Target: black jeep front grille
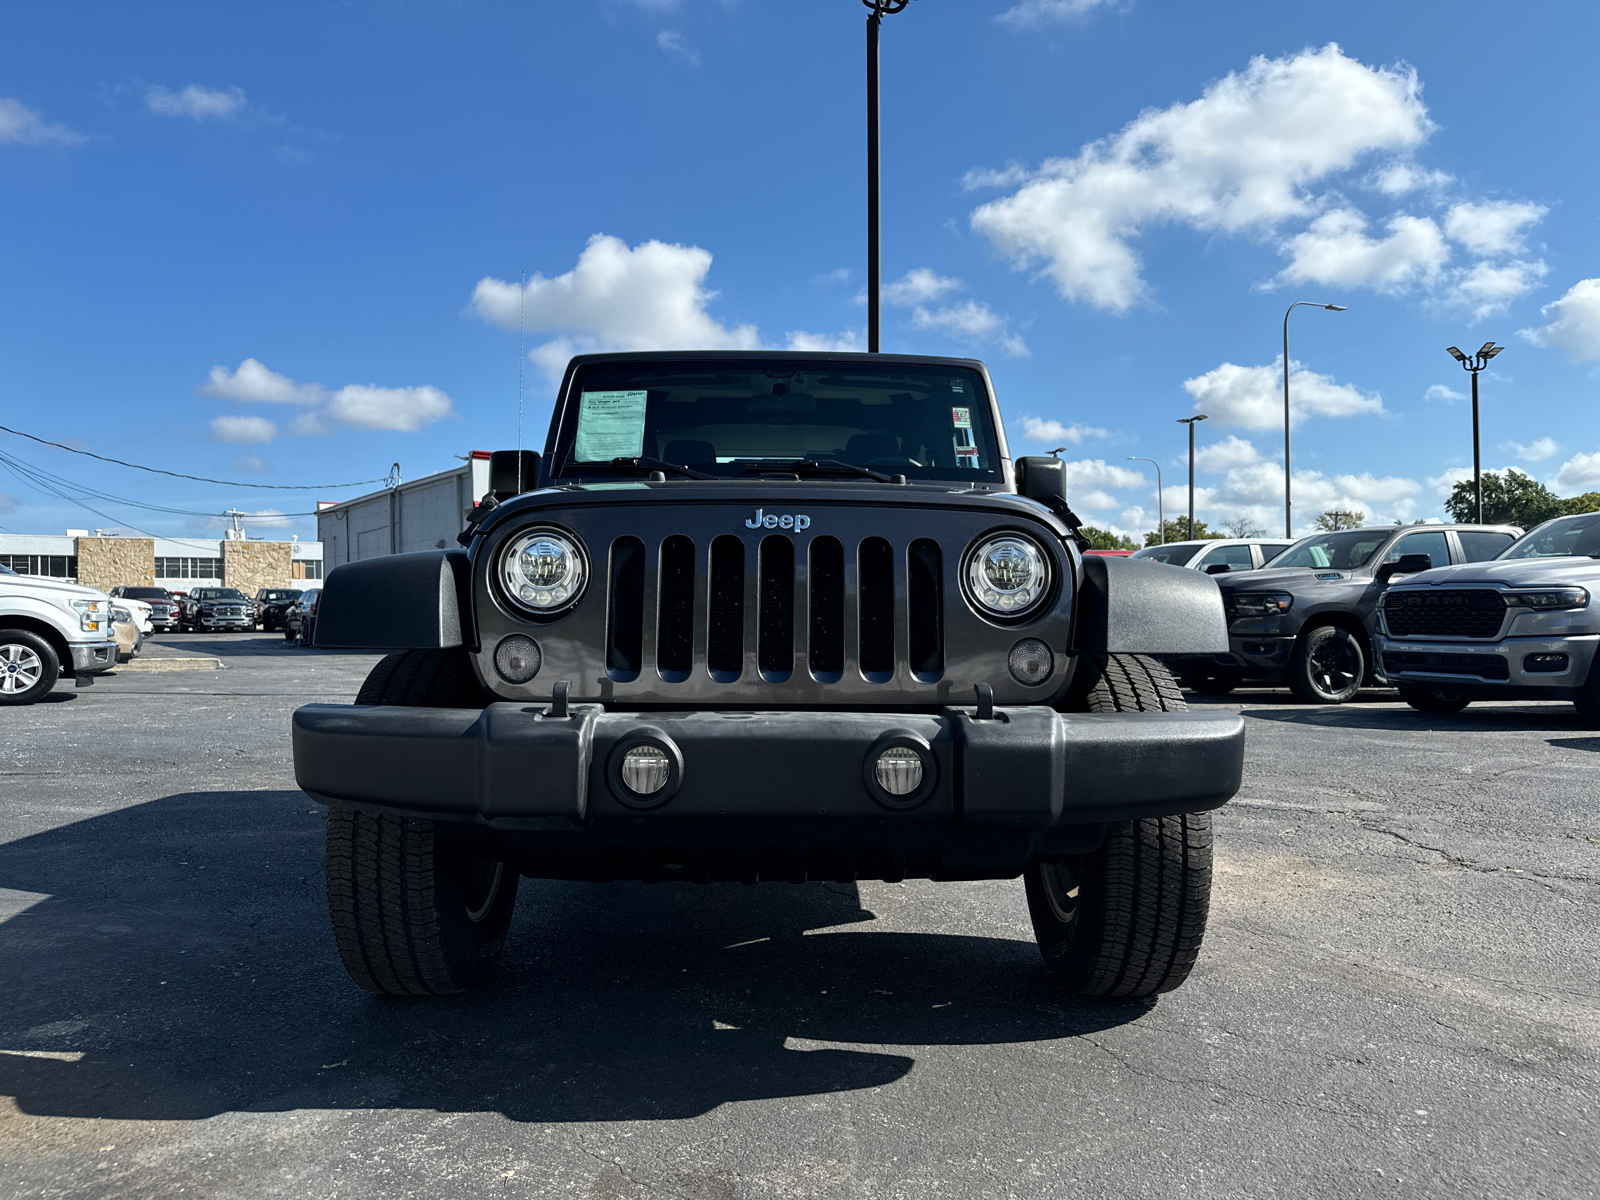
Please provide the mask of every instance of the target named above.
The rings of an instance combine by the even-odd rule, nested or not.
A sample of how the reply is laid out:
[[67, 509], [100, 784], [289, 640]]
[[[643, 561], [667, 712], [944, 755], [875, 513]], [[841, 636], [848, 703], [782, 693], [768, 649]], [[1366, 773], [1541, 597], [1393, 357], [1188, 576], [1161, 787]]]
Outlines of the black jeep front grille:
[[826, 536], [813, 539], [810, 548], [810, 586], [808, 662], [812, 675], [821, 682], [836, 682], [842, 675], [845, 653], [845, 624], [844, 615], [845, 575], [842, 543], [836, 538]]
[[720, 682], [733, 682], [742, 673], [743, 656], [744, 570], [744, 544], [738, 537], [720, 536], [712, 541], [708, 614], [707, 664], [712, 676]]
[[1384, 603], [1384, 615], [1391, 635], [1398, 637], [1421, 636], [1444, 636], [1488, 639], [1498, 636], [1507, 611], [1499, 593], [1488, 589], [1431, 589], [1388, 593]]

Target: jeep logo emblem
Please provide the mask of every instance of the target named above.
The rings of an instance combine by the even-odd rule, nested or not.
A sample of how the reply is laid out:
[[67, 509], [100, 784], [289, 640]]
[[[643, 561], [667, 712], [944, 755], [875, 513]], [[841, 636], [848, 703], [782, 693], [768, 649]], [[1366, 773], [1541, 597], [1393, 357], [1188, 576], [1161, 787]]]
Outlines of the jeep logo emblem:
[[765, 528], [772, 529], [777, 528], [801, 531], [807, 529], [812, 519], [806, 514], [765, 514], [763, 510], [758, 508], [753, 517], [745, 520], [745, 526], [752, 529]]

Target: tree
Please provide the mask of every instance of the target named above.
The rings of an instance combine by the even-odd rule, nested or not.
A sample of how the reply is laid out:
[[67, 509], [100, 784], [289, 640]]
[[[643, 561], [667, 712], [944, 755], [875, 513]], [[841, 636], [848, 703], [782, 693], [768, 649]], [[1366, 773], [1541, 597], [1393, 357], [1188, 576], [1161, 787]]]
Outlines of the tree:
[[1106, 529], [1086, 525], [1079, 530], [1080, 534], [1089, 541], [1091, 549], [1101, 549], [1137, 550], [1140, 546], [1133, 539]]
[[1562, 501], [1562, 515], [1576, 515], [1600, 511], [1600, 492], [1591, 491]]
[[1325, 511], [1318, 515], [1315, 522], [1317, 530], [1329, 532], [1360, 528], [1364, 522], [1363, 514], [1354, 510], [1334, 509]]
[[1228, 535], [1233, 538], [1248, 539], [1264, 537], [1266, 533], [1266, 529], [1247, 517], [1237, 517], [1226, 523], [1225, 528]]
[[1214, 540], [1226, 537], [1226, 533], [1210, 531], [1204, 522], [1198, 519], [1194, 520], [1194, 530], [1192, 539], [1189, 532], [1187, 517], [1166, 520], [1163, 525], [1165, 535], [1164, 539], [1156, 532], [1147, 532], [1144, 536], [1145, 547], [1156, 545], [1163, 541], [1168, 543], [1192, 540]]
[[[1512, 524], [1527, 529], [1569, 511], [1565, 506], [1570, 502], [1561, 500], [1545, 486], [1523, 472], [1511, 468], [1502, 473], [1490, 471], [1483, 473], [1483, 521], [1489, 524]], [[1456, 483], [1444, 506], [1454, 522], [1463, 523], [1475, 522], [1474, 489], [1471, 478]]]

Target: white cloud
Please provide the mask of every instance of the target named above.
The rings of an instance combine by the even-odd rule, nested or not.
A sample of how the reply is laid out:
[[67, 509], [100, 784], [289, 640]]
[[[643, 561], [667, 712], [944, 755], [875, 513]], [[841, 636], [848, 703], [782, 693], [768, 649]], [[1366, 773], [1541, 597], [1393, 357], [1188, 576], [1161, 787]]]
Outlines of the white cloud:
[[161, 116], [188, 117], [196, 121], [228, 118], [238, 115], [246, 106], [246, 94], [237, 87], [224, 90], [210, 89], [198, 84], [190, 84], [178, 91], [173, 91], [161, 86], [150, 86], [145, 93], [145, 102], [148, 110]]
[[[252, 358], [244, 361], [234, 373], [220, 366], [212, 368], [207, 383], [196, 390], [202, 395], [245, 403], [288, 403], [305, 409], [290, 425], [290, 432], [297, 435], [328, 433], [341, 427], [403, 432], [411, 432], [453, 414], [453, 405], [448, 395], [431, 386], [393, 388], [369, 384], [352, 384], [332, 391], [319, 384], [299, 384]], [[223, 417], [212, 421], [213, 435], [220, 440], [246, 444], [269, 441], [277, 426], [261, 417]]]
[[1034, 442], [1067, 445], [1081, 444], [1086, 438], [1103, 438], [1110, 435], [1107, 429], [1075, 423], [1069, 426], [1059, 421], [1027, 416], [1022, 417], [1025, 438]]
[[[1400, 477], [1378, 477], [1367, 473], [1328, 476], [1316, 471], [1295, 471], [1293, 476], [1294, 504], [1300, 534], [1308, 531], [1318, 513], [1337, 508], [1361, 513], [1364, 523], [1373, 524], [1411, 520], [1417, 510], [1417, 498], [1422, 489], [1416, 480]], [[1261, 462], [1228, 470], [1222, 485], [1196, 488], [1197, 517], [1202, 515], [1211, 526], [1242, 517], [1271, 530], [1282, 529], [1284, 472], [1281, 464]], [[1175, 484], [1166, 489], [1165, 501], [1169, 513], [1187, 508], [1187, 487]]]
[[268, 463], [257, 455], [246, 454], [239, 457], [233, 461], [232, 466], [235, 470], [248, 473], [264, 474], [270, 469]]
[[812, 281], [817, 284], [822, 285], [848, 282], [854, 273], [854, 268], [846, 266], [837, 268], [814, 276]]
[[1002, 169], [986, 168], [971, 168], [962, 175], [963, 190], [970, 191], [991, 188], [1000, 188], [1016, 186], [1028, 180], [1032, 174], [1023, 164], [1012, 162]]
[[1081, 20], [1095, 9], [1108, 4], [1111, 0], [1022, 0], [996, 17], [997, 21], [1019, 29], [1037, 28], [1051, 24]]
[[1235, 467], [1253, 465], [1264, 460], [1252, 442], [1230, 434], [1225, 440], [1197, 448], [1195, 458], [1197, 471], [1212, 473], [1221, 473]]
[[1243, 73], [1233, 73], [1208, 87], [1200, 99], [1140, 115], [1116, 135], [1084, 147], [1075, 158], [1050, 160], [1014, 194], [977, 208], [970, 222], [1019, 268], [1041, 260], [1063, 297], [1122, 312], [1145, 298], [1148, 291], [1130, 241], [1149, 225], [1178, 222], [1206, 232], [1267, 231], [1288, 219], [1315, 211], [1305, 188], [1377, 151], [1403, 151], [1421, 143], [1432, 129], [1420, 97], [1420, 83], [1410, 67], [1372, 68], [1345, 56], [1336, 44], [1279, 59], [1255, 58]]
[[1098, 459], [1065, 461], [1063, 467], [1069, 497], [1093, 490], [1145, 486], [1148, 481], [1141, 472], [1110, 464]]
[[793, 351], [834, 352], [860, 352], [865, 349], [862, 337], [858, 331], [850, 330], [836, 335], [824, 334], [815, 334], [803, 331], [794, 331], [788, 334], [786, 349]]
[[210, 424], [212, 435], [215, 440], [223, 443], [244, 445], [271, 443], [277, 435], [277, 425], [271, 420], [254, 416], [225, 416], [215, 417]]
[[81, 144], [86, 140], [84, 136], [62, 124], [47, 121], [38, 113], [15, 99], [0, 97], [0, 145], [6, 144], [36, 146], [53, 145], [69, 146]]
[[885, 304], [908, 306], [925, 303], [937, 299], [948, 292], [963, 289], [964, 284], [957, 279], [939, 276], [929, 268], [916, 268], [900, 279], [883, 287], [882, 298]]
[[1504, 444], [1503, 448], [1513, 451], [1516, 457], [1525, 462], [1538, 462], [1555, 456], [1560, 450], [1560, 445], [1551, 437], [1544, 437], [1527, 444], [1512, 442]]
[[1015, 357], [1027, 357], [1031, 353], [1021, 336], [1009, 332], [1007, 319], [993, 312], [986, 304], [970, 300], [958, 304], [935, 309], [917, 307], [912, 313], [912, 328], [938, 331], [959, 340], [984, 344], [998, 344], [1005, 354]]
[[1389, 236], [1377, 240], [1366, 235], [1367, 217], [1352, 208], [1340, 208], [1317, 217], [1305, 231], [1286, 240], [1279, 249], [1292, 259], [1278, 277], [1280, 282], [1369, 287], [1380, 292], [1392, 293], [1435, 281], [1451, 253], [1435, 221], [1399, 214], [1388, 221]]
[[1515, 261], [1501, 266], [1482, 260], [1469, 269], [1455, 273], [1444, 296], [1445, 305], [1466, 310], [1474, 321], [1505, 312], [1511, 302], [1534, 289], [1548, 272], [1543, 260]]
[[1453, 403], [1466, 399], [1466, 394], [1442, 384], [1429, 385], [1425, 393], [1425, 399], [1432, 402]]
[[1425, 170], [1408, 161], [1396, 161], [1385, 166], [1368, 177], [1367, 184], [1388, 195], [1399, 195], [1422, 189], [1437, 190], [1453, 182], [1454, 176], [1442, 171]]
[[[1257, 430], [1283, 427], [1282, 363], [1281, 356], [1273, 366], [1242, 367], [1229, 362], [1183, 383], [1185, 388], [1195, 399], [1194, 410], [1220, 422]], [[1351, 385], [1335, 383], [1331, 377], [1311, 372], [1299, 363], [1291, 363], [1290, 382], [1292, 423], [1298, 425], [1310, 416], [1339, 417], [1383, 414], [1382, 395], [1362, 392]]]
[[1520, 330], [1521, 336], [1537, 345], [1558, 347], [1565, 350], [1576, 360], [1600, 359], [1600, 278], [1580, 280], [1561, 297], [1541, 310], [1544, 315], [1555, 318], [1545, 327]]
[[698, 67], [701, 62], [701, 55], [686, 40], [681, 34], [673, 30], [662, 30], [657, 37], [658, 47], [670, 57], [675, 58], [691, 67]]
[[726, 328], [705, 311], [717, 294], [703, 286], [713, 258], [709, 250], [651, 240], [631, 249], [618, 238], [598, 233], [590, 239], [573, 270], [551, 279], [535, 273], [525, 287], [486, 276], [475, 286], [470, 308], [484, 319], [514, 331], [519, 326], [519, 299], [525, 307], [526, 327], [532, 331], [563, 335], [534, 349], [529, 355], [553, 381], [559, 379], [573, 353], [609, 350], [702, 349], [760, 349], [759, 333], [754, 325]]
[[16, 497], [4, 492], [0, 492], [0, 516], [13, 511], [20, 506], [21, 501]]
[[1447, 235], [1473, 252], [1485, 256], [1518, 252], [1524, 249], [1523, 227], [1539, 222], [1549, 210], [1543, 206], [1526, 202], [1457, 203], [1446, 214], [1444, 226]]
[[1600, 489], [1600, 453], [1580, 453], [1563, 463], [1556, 473], [1553, 482], [1558, 490], [1573, 494], [1579, 494], [1592, 490]]
[[[261, 510], [239, 513], [246, 531], [253, 527], [282, 528], [293, 525], [297, 518], [287, 515], [281, 510], [274, 508], [269, 508]], [[198, 532], [219, 530], [232, 527], [232, 520], [231, 516], [221, 515], [195, 518], [188, 523], [191, 530]]]

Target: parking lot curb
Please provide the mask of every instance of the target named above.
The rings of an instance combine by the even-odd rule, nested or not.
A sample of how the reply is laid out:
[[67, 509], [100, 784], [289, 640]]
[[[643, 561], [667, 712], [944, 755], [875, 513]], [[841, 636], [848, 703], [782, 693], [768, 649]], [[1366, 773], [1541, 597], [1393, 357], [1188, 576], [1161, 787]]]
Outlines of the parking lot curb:
[[215, 670], [225, 668], [221, 658], [207, 656], [175, 657], [141, 658], [115, 667], [116, 672], [160, 672], [194, 670]]

